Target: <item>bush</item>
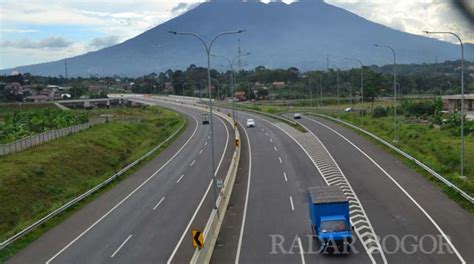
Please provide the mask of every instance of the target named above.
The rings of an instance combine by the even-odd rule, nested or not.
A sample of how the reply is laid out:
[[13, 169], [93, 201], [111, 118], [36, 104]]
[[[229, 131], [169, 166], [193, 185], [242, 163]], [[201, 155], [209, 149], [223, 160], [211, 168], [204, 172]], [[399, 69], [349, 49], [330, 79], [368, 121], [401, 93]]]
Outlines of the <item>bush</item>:
[[388, 116], [388, 112], [386, 108], [385, 107], [377, 106], [373, 111], [372, 116], [375, 118], [387, 117]]

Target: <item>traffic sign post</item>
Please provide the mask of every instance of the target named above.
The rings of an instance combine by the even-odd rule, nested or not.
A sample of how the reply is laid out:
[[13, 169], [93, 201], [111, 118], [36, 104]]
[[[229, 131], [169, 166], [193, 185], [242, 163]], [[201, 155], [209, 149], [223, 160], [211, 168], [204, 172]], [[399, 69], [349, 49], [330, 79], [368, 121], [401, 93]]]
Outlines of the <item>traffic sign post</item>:
[[195, 229], [192, 229], [192, 244], [194, 248], [202, 249], [202, 248], [204, 244], [204, 240], [202, 232], [199, 231]]

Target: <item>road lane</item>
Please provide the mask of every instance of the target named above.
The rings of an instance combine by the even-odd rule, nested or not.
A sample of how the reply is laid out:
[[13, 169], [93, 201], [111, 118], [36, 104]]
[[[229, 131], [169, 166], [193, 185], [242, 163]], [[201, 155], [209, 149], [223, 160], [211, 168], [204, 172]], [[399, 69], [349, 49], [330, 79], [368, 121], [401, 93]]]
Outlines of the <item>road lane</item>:
[[[208, 134], [208, 126], [200, 126], [195, 135], [191, 137], [192, 133], [187, 132], [189, 143], [184, 148], [182, 152], [169, 162], [165, 167], [125, 201], [102, 220], [53, 259], [52, 263], [102, 263], [108, 260], [117, 248], [128, 236], [133, 235], [124, 247], [115, 253], [114, 261], [119, 262], [123, 259], [128, 260], [138, 258], [146, 262], [165, 261], [185, 227], [190, 215], [194, 212], [196, 204], [187, 199], [194, 199], [198, 202], [205, 190], [209, 177], [210, 152], [209, 147], [205, 147], [205, 141]], [[84, 208], [76, 214], [60, 225], [62, 230], [70, 230], [74, 235], [66, 235], [67, 239], [62, 239], [64, 234], [53, 229], [39, 240], [10, 260], [11, 263], [43, 263], [55, 255], [90, 225], [70, 226], [75, 223], [81, 223], [79, 216], [84, 216]], [[151, 165], [147, 164], [144, 171], [140, 170], [123, 181], [116, 188], [137, 174], [141, 181], [133, 181], [136, 185], [122, 187], [120, 193], [116, 194], [115, 205], [126, 196], [134, 189], [156, 172], [157, 164]], [[224, 146], [229, 145], [231, 141], [226, 142], [226, 129], [223, 123], [216, 119], [216, 137], [218, 144], [216, 150], [217, 157], [222, 157]], [[87, 223], [95, 222], [114, 206], [114, 204], [101, 201], [101, 196], [86, 207], [88, 212], [100, 211], [96, 215], [95, 220]], [[200, 122], [201, 112], [180, 107], [180, 111], [187, 114], [191, 129], [196, 129], [196, 123]], [[166, 232], [160, 239], [155, 239], [151, 241], [152, 246], [145, 245], [135, 249], [136, 242], [143, 240], [146, 235], [160, 232]], [[211, 210], [198, 216], [197, 220], [206, 222]], [[188, 176], [179, 185], [175, 183], [183, 173]], [[167, 221], [172, 223], [172, 228], [164, 229]], [[100, 208], [94, 208], [95, 203], [104, 205]], [[188, 166], [196, 159], [194, 167]], [[103, 195], [114, 192], [115, 188]], [[157, 201], [161, 201], [157, 210]], [[160, 162], [160, 166], [166, 163]], [[192, 255], [191, 250], [188, 257]], [[201, 149], [204, 151], [198, 154]]]
[[[462, 258], [471, 259], [467, 262], [472, 264], [472, 251], [465, 248], [473, 245], [471, 238], [474, 233], [474, 223], [473, 218], [448, 199], [428, 181], [408, 168], [399, 160], [354, 133], [331, 122], [315, 118], [316, 121], [304, 118], [301, 122], [318, 136], [326, 145], [351, 182], [362, 203], [364, 204], [378, 234], [382, 236], [386, 250], [390, 252], [387, 256], [389, 262], [397, 263], [405, 261], [420, 263], [462, 263]], [[459, 233], [460, 227], [463, 234], [459, 236], [460, 240], [452, 239], [456, 249], [460, 251], [461, 258], [454, 252], [448, 252], [449, 246], [436, 226], [439, 220], [443, 220], [452, 213], [462, 218], [455, 220], [455, 226], [440, 221], [442, 231], [452, 237], [451, 230], [457, 230], [453, 234]], [[366, 149], [370, 156], [380, 167], [375, 164], [354, 147], [326, 126], [327, 125], [355, 141], [360, 148]], [[417, 194], [414, 199], [420, 201], [422, 207], [427, 206], [436, 210], [427, 210], [428, 216], [402, 191], [407, 188], [409, 193]], [[400, 182], [403, 189], [398, 188], [380, 168], [384, 169], [391, 177]], [[423, 245], [425, 250], [412, 250], [413, 246]], [[440, 210], [444, 213], [441, 218], [433, 217], [433, 213], [440, 215]], [[398, 248], [401, 241], [404, 245], [406, 250]], [[451, 205], [446, 207], [439, 207], [447, 204]], [[433, 203], [441, 200], [440, 204]], [[433, 243], [431, 236], [436, 239]], [[449, 218], [451, 223], [455, 219]], [[430, 218], [434, 219], [434, 223]]]
[[[308, 213], [306, 192], [309, 186], [324, 186], [324, 182], [309, 158], [295, 142], [280, 130], [257, 116], [245, 113], [239, 113], [239, 121], [244, 125], [247, 118], [254, 118], [257, 123], [257, 128], [250, 128], [246, 129], [250, 138], [252, 166], [249, 191], [248, 207], [244, 221], [237, 221], [238, 217], [243, 217], [245, 209], [239, 205], [245, 202], [243, 191], [248, 186], [241, 181], [234, 188], [234, 192], [231, 198], [231, 207], [224, 221], [223, 227], [211, 263], [232, 263], [237, 260], [233, 257], [239, 253], [238, 263], [300, 263], [304, 261], [308, 263], [339, 263], [350, 261], [354, 263], [369, 263], [370, 261], [364, 252], [343, 257], [328, 258], [317, 253], [316, 245], [312, 239]], [[284, 246], [285, 254], [277, 248], [273, 253], [272, 242], [278, 242], [280, 238], [285, 239]], [[235, 241], [238, 234], [235, 229], [241, 229], [243, 222], [245, 225], [239, 252], [239, 243]], [[300, 255], [301, 246], [306, 254]], [[356, 242], [356, 246], [363, 250], [362, 246]]]

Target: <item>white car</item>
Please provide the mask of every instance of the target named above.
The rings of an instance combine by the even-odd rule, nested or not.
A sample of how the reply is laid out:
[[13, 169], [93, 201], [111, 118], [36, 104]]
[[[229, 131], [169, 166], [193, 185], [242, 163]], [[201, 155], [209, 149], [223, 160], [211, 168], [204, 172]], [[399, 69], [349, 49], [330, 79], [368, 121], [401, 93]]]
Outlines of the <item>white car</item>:
[[254, 119], [247, 119], [246, 125], [248, 128], [253, 127], [257, 126], [256, 125]]
[[294, 119], [301, 119], [301, 114], [299, 113], [294, 113]]

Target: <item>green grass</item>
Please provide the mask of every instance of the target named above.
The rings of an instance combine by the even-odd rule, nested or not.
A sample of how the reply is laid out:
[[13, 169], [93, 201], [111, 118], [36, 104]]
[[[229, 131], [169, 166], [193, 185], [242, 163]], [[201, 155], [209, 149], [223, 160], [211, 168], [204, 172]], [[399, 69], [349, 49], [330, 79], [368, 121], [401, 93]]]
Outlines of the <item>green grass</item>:
[[[168, 137], [184, 122], [184, 118], [173, 112], [161, 108], [131, 109], [121, 109], [109, 110], [117, 120], [101, 125], [95, 126], [85, 131], [50, 142], [37, 147], [14, 154], [0, 157], [0, 223], [0, 241], [4, 240], [63, 204], [109, 177], [124, 166], [141, 156]], [[37, 231], [32, 233], [7, 250], [0, 253], [0, 262], [13, 254], [17, 250], [36, 238], [44, 231], [65, 217], [67, 213], [49, 222]]]

